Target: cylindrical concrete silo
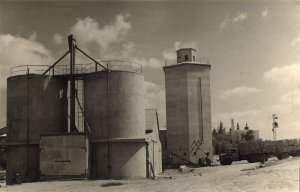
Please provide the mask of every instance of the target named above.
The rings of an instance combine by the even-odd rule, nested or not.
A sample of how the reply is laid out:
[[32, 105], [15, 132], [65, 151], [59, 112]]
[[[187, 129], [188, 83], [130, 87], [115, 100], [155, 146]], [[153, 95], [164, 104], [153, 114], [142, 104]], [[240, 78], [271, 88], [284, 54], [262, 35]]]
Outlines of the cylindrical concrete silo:
[[67, 125], [68, 121], [67, 116], [67, 82], [63, 79], [44, 75], [31, 74], [25, 75], [13, 76], [7, 79], [7, 141], [12, 145], [8, 148], [7, 167], [7, 184], [13, 183], [17, 173], [21, 179], [31, 181], [39, 179], [39, 146], [38, 146], [41, 134], [55, 133], [67, 132]]
[[92, 159], [94, 170], [94, 176], [97, 178], [115, 178], [138, 177], [146, 177], [146, 165], [145, 132], [144, 95], [144, 77], [141, 73], [129, 71], [102, 71], [88, 75], [84, 81], [84, 98], [86, 121], [91, 131], [91, 141], [94, 143], [92, 149]]

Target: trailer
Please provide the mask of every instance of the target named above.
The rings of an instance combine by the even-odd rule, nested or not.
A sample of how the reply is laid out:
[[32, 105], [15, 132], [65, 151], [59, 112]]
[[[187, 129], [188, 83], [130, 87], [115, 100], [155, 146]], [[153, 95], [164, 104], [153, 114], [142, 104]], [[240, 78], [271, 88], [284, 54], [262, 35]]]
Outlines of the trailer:
[[268, 160], [269, 157], [276, 156], [280, 160], [286, 158], [290, 156], [300, 156], [300, 139], [293, 139], [289, 140], [267, 141], [257, 140], [259, 141], [250, 141], [246, 142], [238, 143], [236, 147], [230, 149], [225, 153], [219, 154], [219, 160], [222, 165], [230, 165], [233, 161], [237, 161], [246, 160], [250, 163], [259, 162], [263, 163]]

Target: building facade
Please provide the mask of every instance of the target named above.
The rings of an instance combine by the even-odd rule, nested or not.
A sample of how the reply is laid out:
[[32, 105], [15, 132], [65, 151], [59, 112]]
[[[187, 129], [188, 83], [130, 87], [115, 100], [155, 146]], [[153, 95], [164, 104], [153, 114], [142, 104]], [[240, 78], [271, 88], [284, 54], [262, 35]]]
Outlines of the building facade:
[[170, 159], [172, 163], [177, 164], [189, 162], [189, 163], [198, 164], [200, 160], [206, 157], [212, 158], [212, 145], [211, 122], [211, 109], [210, 86], [210, 70], [211, 66], [207, 60], [200, 59], [196, 58], [196, 50], [191, 48], [177, 50], [177, 59], [175, 63], [168, 63], [164, 68], [165, 76], [166, 98], [166, 109], [167, 131], [167, 148]]

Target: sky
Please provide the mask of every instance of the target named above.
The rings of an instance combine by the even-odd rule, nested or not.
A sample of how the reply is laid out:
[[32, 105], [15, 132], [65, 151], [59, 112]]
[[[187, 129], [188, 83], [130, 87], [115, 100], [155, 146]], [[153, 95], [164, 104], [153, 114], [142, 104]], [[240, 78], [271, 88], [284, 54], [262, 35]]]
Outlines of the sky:
[[[67, 1], [63, 2], [53, 1], [0, 1], [0, 126], [5, 126], [6, 118], [6, 79], [10, 76], [9, 69], [14, 66], [23, 65], [51, 65], [68, 50], [67, 39], [68, 34], [74, 34], [77, 42], [77, 46], [89, 53], [93, 58], [101, 60], [118, 59], [133, 61], [142, 65], [145, 77], [146, 97], [146, 108], [158, 108], [161, 127], [165, 127], [165, 91], [163, 66], [166, 60], [175, 59], [176, 50], [180, 48], [192, 47], [196, 49], [199, 57], [208, 58], [211, 65], [211, 91], [212, 113], [212, 127], [217, 128], [221, 120], [228, 129], [231, 125], [231, 118], [243, 128], [247, 123], [249, 127], [260, 131], [260, 137], [266, 139], [272, 139], [272, 114], [277, 114], [279, 126], [277, 138], [281, 139], [290, 138], [300, 138], [300, 91], [300, 1], [176, 1]], [[84, 63], [88, 62], [79, 56], [78, 62]]]

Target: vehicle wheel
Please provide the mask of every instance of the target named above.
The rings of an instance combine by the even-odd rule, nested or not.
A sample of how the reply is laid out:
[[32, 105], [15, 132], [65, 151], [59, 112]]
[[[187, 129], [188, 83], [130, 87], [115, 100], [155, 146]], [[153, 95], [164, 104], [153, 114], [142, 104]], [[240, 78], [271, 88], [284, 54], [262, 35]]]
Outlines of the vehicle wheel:
[[264, 156], [260, 158], [260, 163], [263, 164], [265, 163], [265, 157]]
[[266, 156], [264, 158], [266, 163], [268, 161], [268, 157]]
[[231, 157], [226, 156], [228, 157], [223, 157], [220, 162], [222, 166], [223, 165], [231, 165], [232, 161]]
[[227, 165], [231, 165], [232, 163], [232, 158], [230, 157], [228, 157]]
[[277, 155], [278, 160], [281, 160], [282, 159], [282, 155], [280, 154]]
[[248, 163], [254, 163], [255, 161], [253, 157], [251, 156], [247, 158]]
[[292, 155], [294, 157], [299, 157], [300, 156], [300, 152], [297, 152]]
[[220, 162], [221, 165], [224, 166], [226, 165], [226, 163], [223, 158]]
[[223, 158], [222, 158], [221, 162], [220, 160], [221, 165], [231, 165], [232, 163], [232, 158], [228, 156]]
[[282, 153], [278, 155], [277, 156], [278, 160], [280, 160], [285, 159], [289, 157], [289, 154], [287, 153]]

